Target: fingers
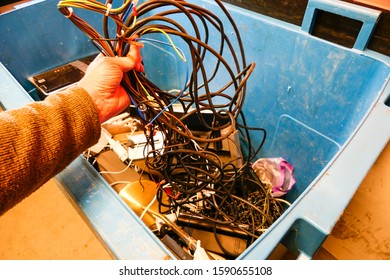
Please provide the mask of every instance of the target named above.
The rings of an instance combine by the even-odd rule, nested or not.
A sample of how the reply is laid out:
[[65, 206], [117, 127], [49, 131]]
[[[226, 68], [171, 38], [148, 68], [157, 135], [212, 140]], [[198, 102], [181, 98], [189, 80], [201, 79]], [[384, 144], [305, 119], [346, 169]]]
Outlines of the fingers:
[[92, 68], [96, 64], [102, 64], [100, 63], [111, 65], [109, 64], [119, 66], [122, 72], [127, 72], [134, 69], [139, 72], [144, 72], [144, 68], [142, 62], [142, 58], [140, 53], [140, 49], [144, 46], [141, 42], [135, 40], [140, 37], [137, 35], [133, 35], [129, 40], [130, 49], [125, 57], [106, 57], [103, 53], [99, 53], [97, 57], [96, 57], [88, 68]]
[[141, 43], [141, 47], [139, 44], [136, 45], [131, 43], [130, 50], [126, 56], [127, 57], [113, 57], [109, 58], [113, 64], [114, 64], [120, 67], [123, 72], [127, 72], [133, 69], [143, 72], [144, 70], [142, 63], [142, 57], [141, 59], [140, 49], [143, 45]]

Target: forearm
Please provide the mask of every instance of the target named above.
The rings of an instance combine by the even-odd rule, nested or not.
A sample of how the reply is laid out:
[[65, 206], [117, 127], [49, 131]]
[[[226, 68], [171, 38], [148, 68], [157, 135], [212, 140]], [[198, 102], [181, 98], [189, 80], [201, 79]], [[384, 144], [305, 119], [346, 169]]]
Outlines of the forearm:
[[85, 90], [78, 88], [73, 88], [67, 93], [63, 93], [50, 96], [43, 102], [36, 102], [20, 109], [3, 112], [0, 118], [0, 140], [2, 144], [0, 148], [0, 214], [12, 207], [66, 167], [72, 161], [86, 149], [98, 141], [100, 134], [100, 125], [99, 116], [93, 101]]

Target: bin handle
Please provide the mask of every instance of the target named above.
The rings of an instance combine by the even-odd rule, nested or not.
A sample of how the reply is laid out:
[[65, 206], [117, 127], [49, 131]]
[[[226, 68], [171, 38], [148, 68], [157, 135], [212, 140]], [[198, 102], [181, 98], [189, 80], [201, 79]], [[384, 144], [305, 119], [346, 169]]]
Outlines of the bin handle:
[[376, 24], [380, 16], [381, 12], [376, 10], [345, 2], [337, 0], [310, 0], [307, 6], [304, 17], [301, 27], [302, 31], [306, 32], [311, 34], [314, 24], [316, 16], [317, 10], [322, 10], [339, 15], [353, 19], [363, 22], [363, 24], [354, 44], [353, 48], [357, 50], [363, 51], [366, 47], [374, 30]]

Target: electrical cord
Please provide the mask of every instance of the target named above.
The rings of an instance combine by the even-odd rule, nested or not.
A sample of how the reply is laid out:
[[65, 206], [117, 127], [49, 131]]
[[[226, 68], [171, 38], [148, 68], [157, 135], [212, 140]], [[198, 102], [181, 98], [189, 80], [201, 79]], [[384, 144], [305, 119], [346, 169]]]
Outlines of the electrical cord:
[[[266, 139], [266, 131], [262, 128], [251, 127], [247, 126], [243, 110], [245, 99], [247, 81], [255, 69], [255, 63], [246, 63], [244, 49], [239, 30], [233, 19], [220, 0], [214, 1], [219, 8], [219, 13], [215, 14], [206, 8], [186, 1], [162, 0], [137, 1], [125, 0], [118, 6], [109, 0], [104, 3], [93, 0], [64, 0], [58, 2], [58, 9], [89, 37], [92, 43], [106, 56], [126, 56], [132, 43], [151, 43], [170, 48], [186, 67], [186, 72], [182, 88], [178, 90], [164, 91], [147, 78], [147, 74], [131, 71], [125, 74], [122, 83], [138, 113], [146, 136], [146, 146], [151, 147], [145, 155], [145, 168], [151, 172], [159, 173], [169, 187], [159, 187], [155, 198], [159, 204], [159, 209], [168, 208], [167, 212], [179, 209], [211, 221], [216, 225], [222, 224], [242, 227], [253, 240], [264, 232], [283, 212], [288, 203], [282, 200], [276, 200], [252, 172], [251, 163], [259, 153]], [[237, 157], [224, 162], [215, 151], [207, 148], [211, 143], [220, 143], [237, 131], [247, 148], [245, 152], [240, 151]], [[103, 35], [98, 32], [89, 24], [76, 15], [73, 9], [82, 9], [101, 14]], [[205, 138], [196, 135], [188, 128], [187, 121], [194, 115], [205, 129], [211, 132], [209, 137]], [[157, 130], [163, 133], [164, 148], [155, 149], [154, 135]], [[259, 145], [255, 148], [250, 134], [261, 132], [263, 137]], [[169, 195], [169, 203], [163, 202], [163, 194]], [[211, 122], [205, 117], [210, 113], [213, 117]], [[114, 23], [115, 28], [109, 29], [110, 23]], [[242, 166], [236, 166], [238, 162], [242, 162]], [[202, 143], [206, 148], [200, 148]]]

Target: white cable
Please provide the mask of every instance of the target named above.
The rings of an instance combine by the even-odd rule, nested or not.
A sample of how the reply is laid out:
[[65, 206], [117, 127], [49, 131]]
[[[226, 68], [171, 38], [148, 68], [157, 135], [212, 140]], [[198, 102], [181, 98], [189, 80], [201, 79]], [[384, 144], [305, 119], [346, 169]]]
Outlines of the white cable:
[[133, 182], [130, 181], [118, 181], [110, 183], [110, 186], [113, 186], [119, 184], [129, 184]]
[[144, 215], [148, 212], [149, 208], [153, 205], [157, 198], [157, 195], [155, 195], [152, 200], [146, 207], [140, 216], [141, 220], [142, 219]]

